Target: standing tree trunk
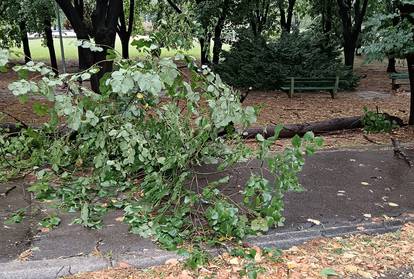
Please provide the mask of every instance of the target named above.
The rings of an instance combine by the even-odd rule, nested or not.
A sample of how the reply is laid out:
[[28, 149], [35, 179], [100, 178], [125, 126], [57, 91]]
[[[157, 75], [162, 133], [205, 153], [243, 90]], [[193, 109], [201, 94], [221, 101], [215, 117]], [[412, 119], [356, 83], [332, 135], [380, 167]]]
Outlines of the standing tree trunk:
[[280, 18], [281, 16], [280, 22], [282, 33], [291, 33], [293, 14], [294, 8], [296, 1], [297, 0], [288, 0], [288, 5], [287, 10], [285, 13], [284, 2], [286, 0], [278, 0], [278, 2], [280, 13]]
[[129, 58], [129, 43], [133, 28], [134, 18], [135, 0], [130, 0], [129, 3], [129, 10], [128, 27], [126, 21], [124, 8], [122, 2], [122, 6], [119, 18], [119, 23], [116, 30], [121, 41], [122, 51], [122, 55], [125, 59]]
[[262, 1], [257, 1], [256, 5], [252, 10], [250, 14], [250, 27], [254, 36], [256, 37], [260, 37], [266, 26], [268, 19], [268, 15], [270, 7], [270, 0], [260, 0]]
[[212, 64], [218, 64], [219, 62], [220, 56], [222, 49], [222, 39], [221, 37], [224, 26], [225, 20], [226, 20], [229, 8], [230, 0], [225, 0], [222, 7], [221, 8], [221, 13], [216, 24], [214, 32], [214, 37], [213, 42], [214, 40]]
[[102, 47], [104, 51], [94, 53], [94, 63], [98, 63], [101, 70], [92, 77], [92, 78], [96, 87], [95, 93], [99, 91], [99, 82], [105, 73], [111, 72], [113, 68], [113, 61], [106, 61], [107, 50], [115, 48], [116, 33], [116, 29], [122, 8], [122, 1], [118, 0], [97, 0], [96, 8], [92, 15], [93, 36], [96, 44]]
[[329, 34], [332, 30], [333, 23], [332, 6], [330, 1], [324, 1], [324, 8], [322, 14], [322, 25], [323, 31], [325, 34]]
[[19, 27], [20, 27], [21, 39], [23, 47], [23, 51], [25, 56], [25, 63], [26, 63], [32, 60], [30, 48], [29, 41], [27, 34], [26, 24], [24, 22], [20, 22]]
[[407, 57], [407, 63], [409, 75], [410, 85], [410, 92], [411, 96], [409, 121], [409, 125], [414, 125], [414, 81], [414, 54], [412, 54]]
[[[343, 42], [344, 49], [345, 65], [353, 69], [354, 63], [355, 53], [360, 33], [361, 33], [362, 24], [365, 16], [368, 4], [368, 0], [356, 0], [351, 2], [350, 0], [337, 0], [339, 8], [339, 12], [342, 22], [342, 29], [344, 44]], [[361, 1], [363, 2], [361, 7]]]
[[208, 32], [204, 37], [200, 37], [199, 40], [200, 48], [200, 52], [201, 58], [200, 56], [200, 61], [202, 65], [209, 65], [210, 63], [210, 58], [209, 60], [210, 54], [210, 44], [211, 36]]
[[[409, 125], [414, 125], [414, 53], [412, 53], [407, 56], [407, 64], [409, 76], [410, 84], [410, 93], [411, 97], [410, 106]], [[400, 10], [400, 14], [401, 18], [407, 18], [411, 24], [412, 25], [414, 25], [414, 19], [413, 15], [414, 11], [414, 4], [402, 4], [398, 6], [398, 8]], [[414, 35], [413, 37], [413, 42], [414, 40]]]
[[390, 73], [396, 73], [396, 59], [393, 57], [389, 57], [388, 60], [387, 72]]
[[57, 75], [58, 73], [58, 68], [55, 50], [54, 45], [53, 37], [52, 34], [51, 23], [50, 19], [46, 19], [44, 23], [45, 25], [44, 31], [45, 33], [46, 44], [48, 48], [49, 52], [51, 66], [53, 70]]
[[122, 6], [122, 0], [96, 0], [96, 5], [92, 17], [92, 29], [90, 30], [84, 20], [83, 15], [83, 0], [75, 0], [73, 6], [71, 1], [61, 0], [55, 0], [59, 5], [74, 29], [78, 40], [86, 40], [95, 39], [95, 43], [101, 46], [105, 50], [101, 52], [93, 52], [86, 48], [78, 47], [79, 57], [79, 65], [81, 69], [86, 69], [96, 64], [102, 69], [96, 74], [92, 75], [90, 82], [92, 90], [99, 93], [99, 82], [101, 77], [106, 73], [112, 70], [112, 61], [106, 61], [107, 49], [115, 47], [116, 29]]

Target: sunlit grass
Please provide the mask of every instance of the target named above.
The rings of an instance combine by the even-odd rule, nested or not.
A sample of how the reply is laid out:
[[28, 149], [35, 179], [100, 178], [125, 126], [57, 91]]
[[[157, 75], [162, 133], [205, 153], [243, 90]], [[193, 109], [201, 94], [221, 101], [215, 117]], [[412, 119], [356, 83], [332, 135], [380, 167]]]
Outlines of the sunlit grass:
[[[43, 43], [43, 39], [32, 39], [29, 41], [32, 59], [36, 61], [49, 61], [49, 53], [47, 47]], [[63, 41], [64, 48], [65, 60], [77, 60], [78, 56], [75, 38], [64, 38]], [[193, 56], [199, 59], [200, 55], [200, 47], [196, 42], [193, 48], [189, 50], [185, 51], [185, 53]], [[60, 42], [58, 38], [54, 38], [55, 49], [58, 61], [61, 61], [61, 55]], [[134, 58], [138, 57], [142, 55], [136, 48], [130, 45], [129, 49], [130, 57]], [[169, 50], [163, 49], [161, 53], [162, 56], [173, 56], [178, 51], [174, 50]], [[119, 52], [121, 52], [121, 46], [120, 41], [121, 40], [117, 39], [115, 49]], [[23, 60], [22, 55], [19, 57], [13, 54], [12, 59], [16, 61]], [[14, 48], [13, 50], [23, 54], [22, 48]]]

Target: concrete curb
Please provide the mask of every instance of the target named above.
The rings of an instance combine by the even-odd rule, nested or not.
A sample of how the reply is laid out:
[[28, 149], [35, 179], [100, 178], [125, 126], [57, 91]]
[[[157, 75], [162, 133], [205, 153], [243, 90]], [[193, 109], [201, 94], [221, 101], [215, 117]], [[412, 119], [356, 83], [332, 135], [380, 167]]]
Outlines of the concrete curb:
[[[182, 258], [175, 253], [162, 250], [146, 250], [146, 251], [115, 256], [117, 257], [113, 259], [108, 259], [101, 257], [87, 256], [62, 259], [55, 259], [19, 262], [15, 261], [7, 263], [0, 264], [0, 278], [5, 279], [52, 279], [81, 272], [92, 271], [108, 268], [115, 266], [122, 262], [138, 268], [144, 268], [164, 264], [168, 259], [175, 258], [175, 259]], [[293, 246], [298, 245], [310, 240], [322, 237], [335, 237], [356, 234], [380, 234], [395, 231], [399, 229], [407, 222], [414, 222], [414, 217], [402, 217], [380, 223], [363, 222], [329, 227], [315, 226], [307, 230], [299, 231], [274, 232], [261, 236], [248, 238], [246, 242], [256, 246], [267, 247], [276, 247], [282, 249], [287, 249]], [[216, 254], [220, 251], [212, 249], [212, 254]]]

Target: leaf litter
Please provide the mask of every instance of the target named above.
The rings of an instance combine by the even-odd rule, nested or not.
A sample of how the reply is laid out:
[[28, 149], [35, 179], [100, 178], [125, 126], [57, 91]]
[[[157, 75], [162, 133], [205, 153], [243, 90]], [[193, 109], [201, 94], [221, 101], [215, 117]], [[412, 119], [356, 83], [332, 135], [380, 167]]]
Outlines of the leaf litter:
[[299, 246], [295, 246], [282, 252], [280, 256], [272, 255], [257, 247], [252, 247], [257, 252], [253, 259], [240, 256], [236, 257], [225, 253], [214, 258], [207, 264], [194, 271], [185, 269], [184, 264], [176, 261], [167, 261], [165, 265], [141, 270], [132, 268], [128, 265], [124, 265], [102, 271], [85, 273], [71, 276], [65, 279], [137, 279], [160, 278], [173, 279], [208, 278], [230, 279], [235, 278], [247, 278], [254, 273], [245, 274], [246, 266], [250, 268], [254, 267], [257, 272], [257, 278], [291, 278], [295, 279], [304, 278], [373, 278], [381, 276], [390, 271], [401, 268], [414, 265], [414, 223], [403, 225], [401, 230], [396, 232], [372, 236], [362, 234], [346, 237], [324, 238], [316, 239]]

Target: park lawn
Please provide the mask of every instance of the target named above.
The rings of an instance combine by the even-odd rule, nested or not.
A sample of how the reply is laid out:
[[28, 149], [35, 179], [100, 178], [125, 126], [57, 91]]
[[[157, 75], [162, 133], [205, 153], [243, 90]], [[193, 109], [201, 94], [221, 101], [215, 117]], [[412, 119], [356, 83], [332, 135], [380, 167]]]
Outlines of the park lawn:
[[[32, 56], [33, 60], [42, 61], [49, 61], [49, 53], [47, 47], [43, 45], [43, 40], [39, 38], [40, 39], [31, 39], [29, 42]], [[76, 38], [64, 38], [63, 40], [65, 59], [69, 61], [77, 60], [77, 56]], [[195, 43], [193, 48], [184, 52], [199, 59], [200, 55], [200, 47], [198, 43]], [[54, 41], [56, 53], [58, 61], [60, 61], [61, 57], [60, 40], [55, 37]], [[141, 55], [135, 47], [130, 45], [129, 49], [131, 58], [135, 58]], [[172, 56], [178, 51], [174, 50], [169, 50], [163, 49], [161, 56], [168, 57]], [[117, 37], [115, 49], [121, 53], [121, 46], [120, 41]], [[19, 57], [13, 54], [12, 60], [21, 60], [22, 56]], [[23, 54], [22, 48], [14, 48], [13, 50]]]

